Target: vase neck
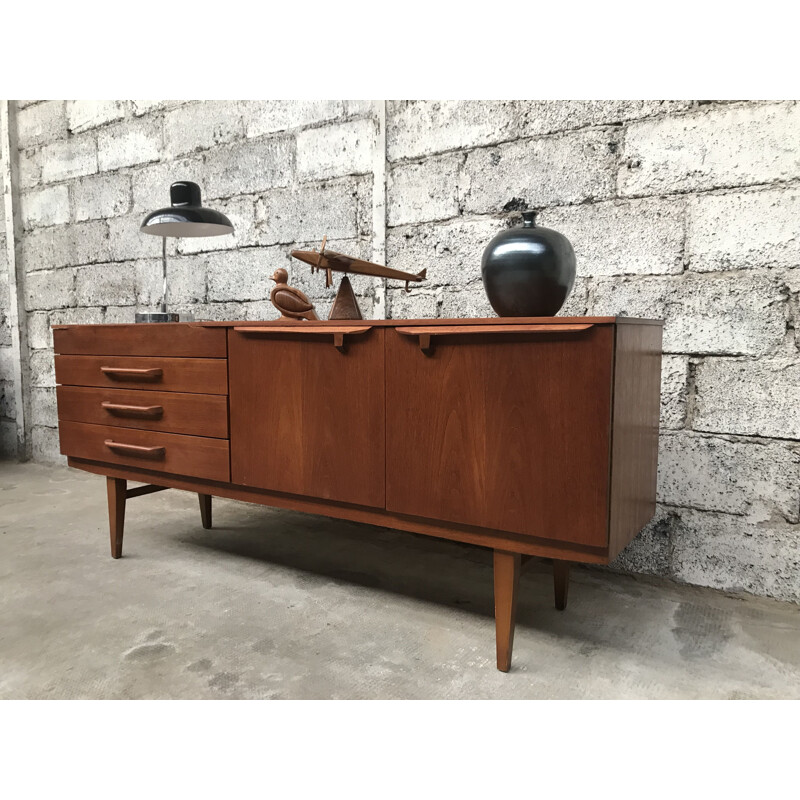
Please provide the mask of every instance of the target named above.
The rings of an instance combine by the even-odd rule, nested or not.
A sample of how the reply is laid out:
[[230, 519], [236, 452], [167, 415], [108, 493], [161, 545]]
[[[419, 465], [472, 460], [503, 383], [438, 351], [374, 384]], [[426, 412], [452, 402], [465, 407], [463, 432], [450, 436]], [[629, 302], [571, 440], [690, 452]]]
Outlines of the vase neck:
[[523, 211], [522, 213], [523, 223], [522, 227], [529, 228], [535, 227], [535, 223], [537, 212], [533, 211]]

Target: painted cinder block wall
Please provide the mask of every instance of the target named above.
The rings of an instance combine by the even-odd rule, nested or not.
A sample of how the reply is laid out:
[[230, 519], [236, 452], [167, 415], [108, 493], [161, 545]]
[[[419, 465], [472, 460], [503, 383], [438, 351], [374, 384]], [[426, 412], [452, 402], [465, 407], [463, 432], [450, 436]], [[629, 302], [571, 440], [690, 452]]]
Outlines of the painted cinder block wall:
[[[201, 184], [207, 202], [227, 212], [237, 228], [234, 237], [169, 242], [173, 305], [205, 319], [277, 317], [268, 300], [271, 273], [281, 264], [326, 313], [332, 296], [318, 276], [287, 258], [292, 247], [315, 247], [326, 233], [333, 248], [411, 270], [428, 269], [428, 283], [410, 293], [363, 277], [353, 279], [365, 316], [454, 317], [492, 315], [480, 282], [480, 254], [490, 238], [528, 207], [540, 210], [539, 223], [559, 229], [573, 241], [578, 257], [578, 283], [562, 314], [624, 314], [665, 319], [658, 512], [654, 522], [617, 560], [618, 569], [800, 602], [800, 356], [796, 331], [800, 281], [800, 106], [795, 102], [631, 101], [339, 101], [147, 101], [18, 101], [11, 110], [18, 143], [18, 183], [15, 196], [22, 232], [21, 279], [30, 352], [29, 441], [34, 460], [58, 460], [51, 326], [55, 322], [131, 322], [135, 310], [156, 307], [160, 240], [137, 233], [143, 214], [167, 203], [170, 181], [189, 178]], [[0, 425], [13, 427], [14, 408], [0, 404]], [[0, 365], [8, 335], [0, 314]]]

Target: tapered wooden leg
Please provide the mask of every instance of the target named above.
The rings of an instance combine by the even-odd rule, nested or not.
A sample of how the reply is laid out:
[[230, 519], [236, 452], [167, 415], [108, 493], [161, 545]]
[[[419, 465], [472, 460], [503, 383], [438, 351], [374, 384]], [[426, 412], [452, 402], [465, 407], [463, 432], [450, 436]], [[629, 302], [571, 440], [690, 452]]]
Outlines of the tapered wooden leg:
[[496, 630], [497, 669], [507, 673], [510, 668], [513, 646], [518, 588], [521, 564], [521, 555], [513, 553], [494, 549], [494, 587]]
[[565, 610], [567, 603], [569, 582], [570, 562], [561, 560], [553, 560], [554, 574], [555, 606], [557, 610]]
[[126, 492], [127, 480], [107, 477], [107, 489], [110, 533], [111, 557], [117, 559], [122, 555], [123, 536], [126, 502]]
[[198, 494], [201, 516], [202, 525], [204, 529], [210, 529], [212, 526], [212, 496], [205, 494]]

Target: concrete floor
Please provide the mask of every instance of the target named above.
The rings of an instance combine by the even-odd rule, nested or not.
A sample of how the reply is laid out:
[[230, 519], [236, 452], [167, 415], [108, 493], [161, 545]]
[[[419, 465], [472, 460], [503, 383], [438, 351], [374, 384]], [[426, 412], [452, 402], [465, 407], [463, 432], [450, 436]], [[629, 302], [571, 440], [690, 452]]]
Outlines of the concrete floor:
[[550, 566], [538, 563], [523, 575], [512, 672], [503, 675], [495, 669], [491, 555], [488, 550], [362, 525], [214, 499], [215, 530], [201, 529], [196, 496], [176, 490], [129, 500], [123, 559], [114, 562], [109, 555], [104, 478], [65, 468], [0, 463], [0, 698], [800, 698], [800, 607], [583, 568], [574, 569], [568, 611], [553, 610]]

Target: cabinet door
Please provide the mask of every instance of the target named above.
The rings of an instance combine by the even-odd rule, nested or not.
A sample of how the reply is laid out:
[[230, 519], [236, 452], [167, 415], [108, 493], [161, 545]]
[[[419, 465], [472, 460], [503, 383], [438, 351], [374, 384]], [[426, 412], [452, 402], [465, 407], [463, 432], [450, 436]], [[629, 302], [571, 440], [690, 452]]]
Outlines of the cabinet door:
[[233, 483], [269, 490], [382, 508], [385, 502], [384, 445], [384, 360], [383, 331], [378, 329], [345, 337], [344, 347], [336, 349], [332, 335], [318, 335], [309, 330], [304, 333], [247, 333], [230, 330], [229, 341], [231, 476]]
[[433, 347], [423, 353], [418, 336], [387, 331], [386, 499], [388, 511], [602, 548], [607, 545], [609, 460], [614, 327], [597, 325], [580, 330], [544, 333], [532, 326], [528, 332], [468, 332], [430, 337]]

